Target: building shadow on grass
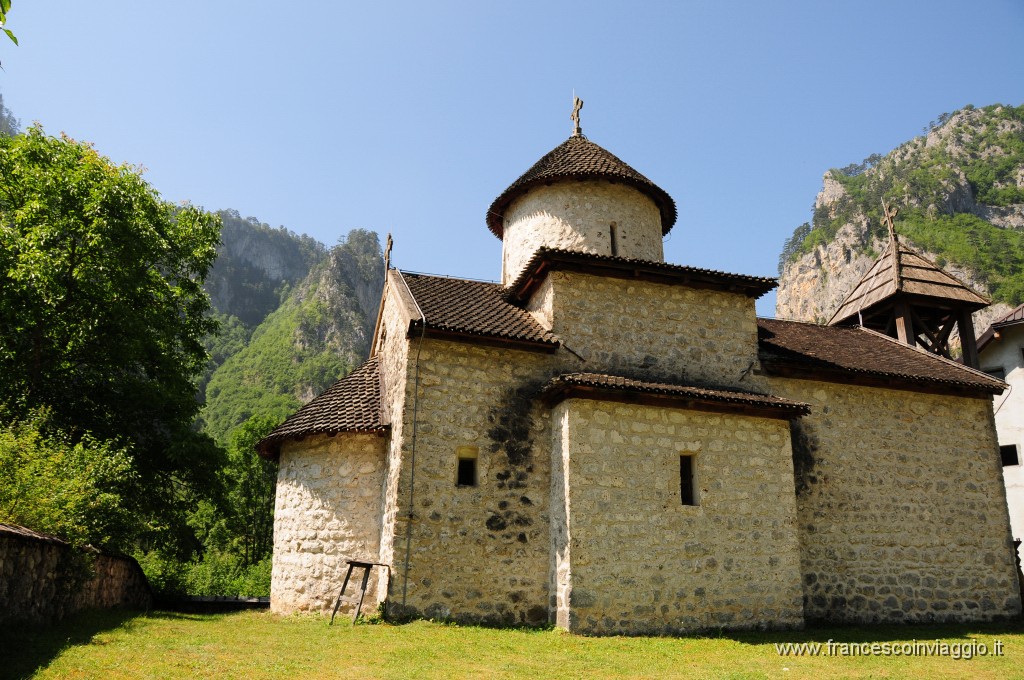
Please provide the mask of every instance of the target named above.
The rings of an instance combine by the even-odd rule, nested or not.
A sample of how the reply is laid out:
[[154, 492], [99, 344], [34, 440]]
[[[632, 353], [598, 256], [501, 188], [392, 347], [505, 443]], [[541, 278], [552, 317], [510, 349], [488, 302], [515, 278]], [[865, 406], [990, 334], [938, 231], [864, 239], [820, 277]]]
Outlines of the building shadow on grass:
[[0, 636], [3, 652], [0, 656], [0, 678], [29, 678], [39, 670], [47, 666], [66, 649], [75, 646], [92, 644], [96, 635], [119, 628], [130, 627], [135, 619], [142, 617], [154, 618], [201, 619], [199, 616], [160, 611], [143, 613], [139, 611], [114, 609], [82, 611], [58, 623], [49, 625], [7, 624], [0, 627]]

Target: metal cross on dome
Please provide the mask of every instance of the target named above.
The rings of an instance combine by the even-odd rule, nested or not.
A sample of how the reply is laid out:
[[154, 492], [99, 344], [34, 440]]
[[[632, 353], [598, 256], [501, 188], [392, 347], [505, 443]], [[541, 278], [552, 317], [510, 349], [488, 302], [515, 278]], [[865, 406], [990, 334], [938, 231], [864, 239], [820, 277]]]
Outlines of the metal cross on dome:
[[583, 106], [583, 100], [577, 96], [574, 95], [573, 108], [570, 118], [574, 123], [574, 127], [573, 136], [578, 136], [582, 135], [582, 132], [580, 124], [580, 111]]

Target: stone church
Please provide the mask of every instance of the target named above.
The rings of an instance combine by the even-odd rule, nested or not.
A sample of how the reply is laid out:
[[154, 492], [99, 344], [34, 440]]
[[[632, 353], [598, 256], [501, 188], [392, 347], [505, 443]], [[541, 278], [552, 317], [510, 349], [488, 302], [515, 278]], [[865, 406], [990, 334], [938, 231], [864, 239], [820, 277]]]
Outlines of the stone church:
[[279, 461], [271, 601], [275, 612], [331, 611], [351, 559], [375, 563], [364, 612], [383, 602], [390, 617], [418, 616], [495, 625], [554, 625], [587, 634], [671, 633], [712, 629], [798, 628], [811, 621], [844, 623], [991, 620], [1020, 614], [1021, 608], [992, 404], [1004, 382], [867, 324], [820, 325], [756, 318], [754, 301], [777, 285], [775, 280], [665, 263], [661, 244], [678, 216], [673, 199], [645, 176], [584, 136], [577, 130], [512, 183], [490, 206], [485, 223], [502, 244], [501, 284], [388, 270], [370, 359], [294, 414], [260, 443], [260, 454]]

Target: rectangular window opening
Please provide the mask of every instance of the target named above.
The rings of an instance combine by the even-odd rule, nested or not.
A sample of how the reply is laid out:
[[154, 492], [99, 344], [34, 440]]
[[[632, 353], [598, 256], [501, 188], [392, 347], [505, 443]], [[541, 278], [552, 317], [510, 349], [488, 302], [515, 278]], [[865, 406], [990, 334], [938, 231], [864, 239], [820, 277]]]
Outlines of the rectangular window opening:
[[1000, 447], [1001, 462], [1003, 467], [1011, 466], [1015, 466], [1020, 464], [1017, 445], [1004, 445]]
[[695, 470], [694, 461], [695, 457], [691, 455], [680, 455], [680, 493], [682, 505], [689, 506], [697, 506], [697, 501]]
[[477, 447], [463, 446], [456, 449], [457, 462], [456, 479], [456, 485], [459, 487], [476, 487], [478, 483], [477, 463], [478, 457], [478, 451]]
[[457, 486], [464, 487], [472, 487], [476, 486], [476, 459], [458, 458]]
[[618, 256], [617, 231], [616, 233], [617, 225], [614, 221], [610, 225], [610, 236], [611, 256]]

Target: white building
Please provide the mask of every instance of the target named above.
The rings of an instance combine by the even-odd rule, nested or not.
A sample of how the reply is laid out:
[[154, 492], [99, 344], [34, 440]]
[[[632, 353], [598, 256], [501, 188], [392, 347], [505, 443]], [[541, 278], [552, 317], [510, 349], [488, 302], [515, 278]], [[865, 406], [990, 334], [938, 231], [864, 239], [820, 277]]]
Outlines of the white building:
[[995, 420], [998, 434], [1012, 532], [1015, 538], [1024, 538], [1024, 468], [1021, 464], [1024, 445], [1024, 304], [992, 324], [978, 339], [978, 349], [982, 370], [1008, 383], [1011, 387], [1001, 395], [994, 397]]

